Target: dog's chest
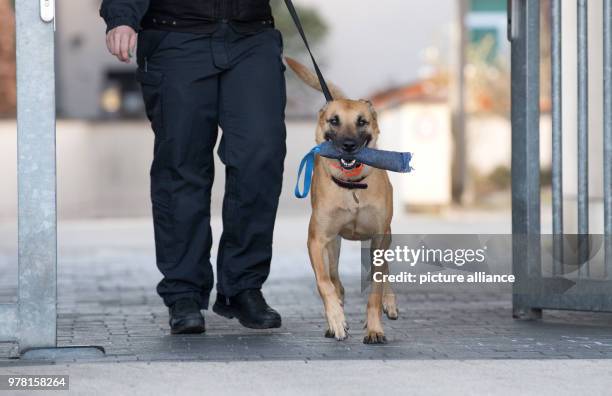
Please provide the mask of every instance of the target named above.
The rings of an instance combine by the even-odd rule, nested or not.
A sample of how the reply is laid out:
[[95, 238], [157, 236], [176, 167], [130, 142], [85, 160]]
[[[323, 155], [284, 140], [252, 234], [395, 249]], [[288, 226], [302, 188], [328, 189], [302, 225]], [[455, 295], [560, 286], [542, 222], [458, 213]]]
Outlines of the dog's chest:
[[343, 226], [341, 232], [341, 236], [346, 239], [356, 239], [360, 240], [369, 238], [373, 235], [381, 232], [378, 225], [380, 224], [379, 218], [381, 214], [376, 208], [369, 204], [360, 196], [359, 192], [355, 192], [351, 191], [346, 193], [342, 210]]

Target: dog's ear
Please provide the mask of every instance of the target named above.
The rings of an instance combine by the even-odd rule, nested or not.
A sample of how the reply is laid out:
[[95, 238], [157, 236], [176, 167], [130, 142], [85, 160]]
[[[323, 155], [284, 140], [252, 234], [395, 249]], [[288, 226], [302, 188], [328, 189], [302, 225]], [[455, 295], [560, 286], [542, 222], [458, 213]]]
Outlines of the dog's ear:
[[[322, 92], [321, 86], [316, 74], [307, 67], [302, 64], [294, 59], [288, 57], [284, 57], [285, 61], [289, 67], [301, 80], [314, 89]], [[346, 98], [345, 94], [334, 84], [328, 81], [327, 84], [330, 91], [334, 99], [335, 100], [342, 99]]]
[[375, 108], [374, 107], [373, 103], [369, 100], [364, 99], [360, 99], [360, 102], [367, 104], [369, 108], [369, 110], [375, 120], [377, 120], [378, 116]]

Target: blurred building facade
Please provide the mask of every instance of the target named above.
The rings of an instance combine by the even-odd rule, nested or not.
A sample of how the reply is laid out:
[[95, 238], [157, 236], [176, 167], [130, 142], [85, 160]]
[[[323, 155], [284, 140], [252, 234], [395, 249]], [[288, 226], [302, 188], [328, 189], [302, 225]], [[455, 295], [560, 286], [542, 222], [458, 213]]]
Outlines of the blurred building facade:
[[10, 0], [0, 0], [0, 20], [2, 20], [2, 29], [0, 33], [0, 117], [13, 117], [16, 110], [16, 73], [15, 66], [16, 60], [14, 31], [15, 27], [14, 11]]
[[[134, 77], [135, 58], [131, 64], [121, 63], [107, 52], [105, 40], [105, 23], [99, 16], [100, 0], [80, 0], [76, 2], [57, 2], [56, 58], [57, 62], [57, 104], [59, 117], [77, 119], [127, 119], [144, 117], [144, 105], [141, 97], [140, 88]], [[287, 113], [289, 117], [302, 118], [317, 111], [321, 96], [304, 87], [302, 83], [296, 84], [294, 79], [288, 73], [288, 79], [292, 90], [299, 90], [300, 94], [289, 98]], [[285, 46], [292, 49], [292, 53], [301, 54], [304, 50], [303, 44], [297, 34], [282, 1], [274, 0], [272, 3], [278, 28], [283, 30], [285, 37]], [[297, 5], [300, 12], [303, 16], [305, 27], [313, 32], [309, 36], [311, 44], [315, 44], [327, 35], [327, 27], [324, 20], [314, 8]]]
[[134, 78], [134, 64], [128, 65], [119, 62], [107, 52], [105, 41], [105, 25], [99, 14], [100, 0], [81, 0], [69, 2], [56, 1], [57, 13], [56, 45], [57, 57], [57, 96], [58, 116], [63, 117], [85, 119], [139, 117], [143, 115], [143, 106], [138, 86]]
[[451, 129], [451, 110], [448, 99], [447, 84], [437, 84], [434, 78], [380, 92], [374, 95], [371, 99], [379, 114], [379, 124], [381, 131], [379, 146], [385, 149], [410, 152], [415, 154], [411, 165], [417, 170], [407, 177], [401, 174], [390, 174], [396, 197], [395, 203], [402, 209], [410, 208], [426, 209], [439, 208], [449, 205], [452, 199], [451, 188], [451, 165], [453, 145]]

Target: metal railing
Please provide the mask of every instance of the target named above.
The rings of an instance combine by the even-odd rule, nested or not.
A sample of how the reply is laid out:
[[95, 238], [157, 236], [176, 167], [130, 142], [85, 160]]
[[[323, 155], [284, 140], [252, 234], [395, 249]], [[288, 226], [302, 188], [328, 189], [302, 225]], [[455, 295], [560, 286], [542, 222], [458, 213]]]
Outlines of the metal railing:
[[[603, 0], [603, 19], [603, 82], [604, 87], [603, 110], [603, 162], [604, 234], [601, 238], [604, 253], [598, 278], [590, 271], [593, 264], [593, 236], [589, 234], [589, 38], [588, 0], [577, 0], [577, 126], [563, 125], [563, 113], [562, 4], [567, 5], [566, 0], [551, 0], [550, 10], [541, 10], [540, 0], [509, 0], [509, 24], [508, 35], [512, 45], [512, 195], [514, 247], [513, 252], [513, 269], [517, 277], [513, 301], [515, 317], [533, 318], [541, 316], [541, 309], [560, 309], [612, 311], [612, 157], [612, 0]], [[541, 11], [547, 12], [551, 22], [552, 184], [552, 273], [548, 274], [542, 267], [540, 175], [540, 24]], [[563, 180], [563, 134], [575, 131], [577, 139], [577, 175], [576, 198], [577, 204], [576, 267], [566, 268], [567, 239], [564, 233]], [[567, 293], [567, 281], [571, 279], [571, 292]], [[574, 268], [576, 273], [569, 274]]]

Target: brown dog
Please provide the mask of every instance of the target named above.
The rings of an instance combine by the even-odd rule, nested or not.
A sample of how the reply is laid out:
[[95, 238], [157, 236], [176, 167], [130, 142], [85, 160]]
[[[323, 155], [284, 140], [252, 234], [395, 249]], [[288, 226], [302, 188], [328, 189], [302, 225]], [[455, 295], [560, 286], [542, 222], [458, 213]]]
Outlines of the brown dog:
[[[344, 298], [344, 288], [339, 278], [338, 263], [342, 238], [349, 240], [371, 240], [371, 249], [387, 249], [390, 243], [391, 223], [393, 207], [392, 198], [392, 188], [386, 172], [352, 161], [330, 159], [317, 157], [312, 182], [312, 213], [309, 227], [308, 246], [311, 263], [315, 273], [318, 290], [323, 301], [328, 327], [325, 336], [342, 340], [346, 339], [348, 328], [343, 310]], [[316, 139], [317, 145], [327, 140], [331, 141], [340, 149], [349, 154], [364, 146], [375, 148], [380, 133], [377, 122], [377, 115], [370, 102], [363, 100], [348, 100], [337, 87], [329, 85], [335, 100], [327, 104], [319, 111]], [[386, 343], [381, 317], [383, 310], [390, 319], [397, 319], [398, 315], [395, 296], [388, 283], [373, 283], [368, 299], [364, 343]], [[307, 67], [292, 59], [286, 58], [287, 63], [298, 76], [311, 87], [321, 91], [320, 85], [315, 75]], [[388, 265], [384, 265], [371, 271], [388, 273]]]

